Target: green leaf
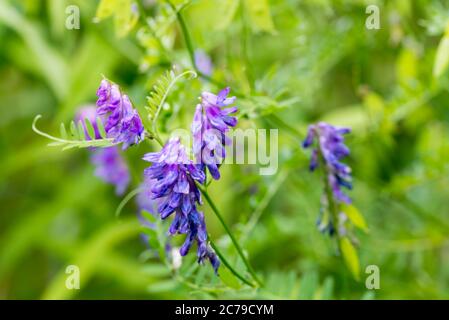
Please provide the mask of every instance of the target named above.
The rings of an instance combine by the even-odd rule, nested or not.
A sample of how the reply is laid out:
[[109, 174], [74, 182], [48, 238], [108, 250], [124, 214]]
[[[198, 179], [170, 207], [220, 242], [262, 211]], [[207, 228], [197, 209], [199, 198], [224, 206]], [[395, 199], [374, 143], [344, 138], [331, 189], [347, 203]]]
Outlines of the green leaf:
[[245, 7], [248, 12], [250, 17], [251, 25], [254, 31], [258, 32], [259, 31], [263, 31], [273, 33], [275, 33], [275, 29], [273, 21], [270, 12], [268, 0], [245, 0]]
[[117, 6], [117, 0], [101, 0], [97, 8], [96, 17], [97, 21], [102, 20], [109, 17], [114, 14], [115, 11]]
[[320, 295], [320, 299], [323, 300], [328, 300], [332, 299], [334, 288], [334, 281], [332, 277], [327, 277], [324, 282], [322, 286], [322, 290]]
[[72, 120], [70, 124], [70, 131], [71, 135], [74, 139], [78, 139], [79, 138], [78, 131], [77, 127], [74, 121]]
[[241, 286], [235, 275], [233, 275], [227, 267], [223, 265], [223, 266], [220, 267], [219, 272], [219, 276], [223, 283], [227, 286], [234, 289], [239, 289]]
[[82, 121], [78, 121], [77, 126], [78, 132], [78, 136], [79, 134], [80, 139], [84, 140], [87, 139]]
[[188, 70], [176, 76], [175, 71], [171, 70], [165, 72], [165, 74], [158, 79], [153, 87], [153, 90], [147, 98], [147, 106], [145, 107], [148, 113], [148, 117], [152, 122], [151, 133], [156, 133], [156, 126], [158, 117], [171, 89], [176, 83], [180, 79], [185, 76], [190, 76], [194, 79], [197, 75], [194, 71]]
[[341, 205], [342, 210], [353, 224], [358, 228], [366, 232], [369, 232], [367, 224], [365, 220], [360, 212], [354, 205], [343, 204]]
[[106, 138], [106, 132], [104, 127], [103, 122], [100, 117], [97, 117], [96, 120], [97, 126], [98, 132], [99, 130], [100, 135], [102, 138]]
[[445, 34], [441, 40], [437, 49], [434, 65], [433, 72], [434, 77], [437, 78], [444, 74], [444, 73], [447, 69], [449, 65], [449, 23], [448, 23]]
[[300, 285], [299, 290], [299, 294], [298, 299], [302, 300], [306, 300], [313, 299], [319, 282], [318, 275], [315, 271], [311, 271], [307, 272], [301, 277], [299, 281]]
[[114, 21], [116, 33], [119, 37], [124, 37], [133, 29], [137, 22], [139, 18], [139, 13], [137, 9], [137, 5], [133, 3], [129, 0], [116, 0], [118, 5], [116, 12], [115, 11]]
[[37, 121], [40, 119], [41, 115], [37, 115], [34, 120], [32, 126], [33, 131], [42, 136], [53, 141], [47, 145], [49, 146], [56, 147], [62, 147], [62, 150], [67, 150], [73, 148], [105, 147], [109, 147], [115, 145], [113, 139], [106, 138], [98, 139], [86, 140], [87, 138], [84, 132], [84, 128], [80, 120], [77, 126], [73, 120], [70, 124], [70, 137], [68, 137], [64, 124], [61, 124], [60, 128], [61, 134], [61, 138], [55, 137], [39, 130], [36, 126]]
[[68, 135], [67, 136], [67, 131], [65, 127], [64, 123], [61, 123], [60, 128], [60, 135], [62, 139], [67, 139]]
[[86, 118], [85, 119], [85, 127], [88, 134], [91, 139], [96, 139], [95, 130], [90, 120]]
[[96, 17], [96, 21], [100, 21], [114, 15], [114, 23], [116, 34], [120, 37], [126, 36], [134, 27], [138, 21], [139, 15], [137, 4], [136, 4], [130, 0], [102, 0], [99, 5], [97, 9]]
[[239, 4], [239, 0], [221, 0], [216, 4], [221, 7], [220, 14], [220, 18], [215, 26], [216, 26], [217, 29], [222, 30], [228, 28], [232, 21], [236, 13]]
[[152, 224], [156, 224], [158, 221], [157, 217], [154, 215], [145, 210], [142, 210], [141, 213], [142, 217], [148, 221], [148, 222]]
[[345, 262], [348, 268], [351, 272], [353, 276], [356, 280], [360, 280], [360, 265], [358, 256], [357, 252], [351, 241], [346, 237], [340, 239], [340, 248]]
[[406, 48], [402, 50], [396, 63], [396, 73], [398, 81], [402, 84], [406, 84], [412, 80], [417, 78], [417, 73], [418, 59], [417, 54], [412, 50]]

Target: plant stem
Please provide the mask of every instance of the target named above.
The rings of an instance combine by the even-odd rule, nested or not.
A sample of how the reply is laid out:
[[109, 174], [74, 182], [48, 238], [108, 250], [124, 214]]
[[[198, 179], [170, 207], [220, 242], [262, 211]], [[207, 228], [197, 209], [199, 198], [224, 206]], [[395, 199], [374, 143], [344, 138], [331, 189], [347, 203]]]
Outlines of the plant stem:
[[[192, 67], [198, 75], [198, 76], [207, 81], [219, 87], [225, 88], [227, 85], [201, 72], [197, 67], [195, 63], [194, 48], [187, 26], [183, 17], [180, 11], [183, 9], [177, 10], [175, 6], [168, 0], [167, 2], [176, 13], [177, 19], [181, 28], [182, 35], [186, 44], [187, 49], [191, 63]], [[246, 95], [242, 93], [237, 90], [233, 89], [233, 93], [238, 97], [246, 97]]]
[[[325, 192], [328, 204], [328, 208], [330, 212], [332, 221], [334, 225], [335, 233], [338, 240], [340, 239], [339, 224], [338, 217], [338, 204], [335, 202], [331, 186], [330, 185], [328, 177], [330, 173], [323, 155], [321, 151], [321, 145], [318, 140], [319, 156], [320, 162], [324, 175], [323, 179]], [[339, 241], [337, 243], [338, 247], [340, 247]]]
[[206, 190], [202, 186], [198, 184], [198, 187], [212, 209], [212, 210], [219, 220], [226, 232], [230, 237], [233, 244], [244, 263], [248, 271], [259, 286], [262, 286], [262, 282], [258, 278], [254, 270], [245, 256], [240, 246], [229, 228], [226, 224], [222, 216], [213, 201], [210, 197]]
[[219, 258], [223, 263], [230, 271], [231, 273], [243, 282], [247, 284], [252, 287], [256, 287], [253, 283], [249, 282], [246, 278], [239, 274], [238, 271], [236, 271], [226, 259], [223, 254], [222, 254], [218, 248], [211, 239], [210, 235], [208, 235], [209, 241], [216, 254], [217, 254]]
[[195, 62], [194, 53], [194, 49], [191, 41], [190, 36], [187, 30], [187, 27], [183, 18], [180, 12], [172, 2], [168, 0], [167, 2], [174, 11], [175, 11], [177, 19], [181, 28], [181, 29], [186, 45], [189, 55], [192, 66], [195, 70], [197, 70]]

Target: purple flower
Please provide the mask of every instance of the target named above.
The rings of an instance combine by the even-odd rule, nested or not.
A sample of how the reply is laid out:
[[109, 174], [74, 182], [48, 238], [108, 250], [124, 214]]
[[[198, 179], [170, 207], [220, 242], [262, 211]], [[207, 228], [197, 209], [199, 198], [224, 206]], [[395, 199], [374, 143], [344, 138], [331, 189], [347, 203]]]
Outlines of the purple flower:
[[220, 91], [217, 95], [207, 92], [202, 92], [201, 103], [197, 105], [193, 121], [191, 127], [193, 138], [193, 153], [198, 164], [203, 168], [206, 166], [214, 179], [220, 179], [219, 167], [225, 157], [225, 146], [231, 143], [230, 139], [226, 135], [230, 127], [234, 127], [237, 123], [237, 119], [229, 114], [237, 112], [237, 107], [227, 107], [235, 102], [235, 97], [227, 97], [230, 91], [229, 87]]
[[199, 72], [200, 72], [205, 75], [210, 76], [212, 73], [213, 66], [210, 58], [205, 51], [201, 50], [202, 49], [197, 49], [194, 54], [195, 65]]
[[97, 102], [97, 114], [106, 117], [105, 130], [109, 138], [113, 138], [115, 143], [123, 143], [122, 149], [125, 149], [132, 145], [137, 144], [144, 138], [144, 128], [141, 120], [137, 112], [133, 107], [127, 95], [121, 93], [118, 85], [111, 82], [105, 79], [103, 79], [97, 92], [98, 99]]
[[151, 189], [152, 185], [156, 182], [156, 180], [148, 179], [146, 178], [142, 184], [140, 186], [140, 191], [137, 195], [136, 199], [137, 205], [140, 211], [144, 210], [152, 214], [152, 215], [156, 215], [158, 206], [158, 200], [156, 199], [152, 199]]
[[[127, 188], [130, 180], [130, 174], [127, 165], [116, 146], [104, 148], [90, 148], [91, 156], [91, 162], [96, 166], [95, 171], [95, 175], [107, 183], [115, 185], [116, 189], [116, 194], [122, 195]], [[76, 119], [77, 121], [81, 121], [85, 131], [86, 139], [90, 140], [93, 137], [90, 137], [85, 124], [85, 119], [87, 119], [93, 126], [95, 133], [95, 139], [101, 139], [97, 126], [96, 119], [96, 109], [92, 106], [80, 108], [77, 114]]]
[[180, 142], [179, 138], [172, 138], [166, 144], [160, 152], [149, 153], [145, 155], [143, 159], [153, 163], [150, 167], [146, 169], [144, 173], [147, 179], [151, 179], [154, 183], [151, 188], [151, 192], [150, 199], [159, 199], [158, 212], [163, 220], [175, 213], [172, 223], [169, 229], [169, 234], [173, 235], [178, 234], [187, 234], [186, 239], [180, 250], [180, 254], [184, 256], [188, 253], [195, 240], [198, 246], [197, 252], [198, 258], [198, 262], [202, 263], [207, 258], [211, 263], [216, 273], [219, 266], [219, 261], [214, 252], [207, 243], [207, 233], [203, 214], [197, 210], [197, 205], [202, 204], [200, 192], [195, 182], [203, 183], [205, 179], [204, 172], [199, 169], [188, 157], [184, 147]]
[[332, 221], [332, 218], [324, 208], [329, 209], [329, 202], [332, 201], [337, 205], [341, 203], [351, 204], [351, 199], [343, 192], [342, 188], [352, 189], [352, 185], [351, 168], [340, 161], [350, 153], [348, 148], [344, 143], [344, 135], [350, 132], [350, 128], [336, 127], [324, 122], [320, 122], [317, 124], [309, 126], [307, 135], [303, 143], [303, 148], [310, 148], [316, 141], [316, 145], [313, 149], [310, 164], [310, 170], [313, 171], [321, 165], [325, 166], [326, 177], [328, 186], [332, 194], [333, 199], [328, 199], [327, 195], [323, 195], [322, 202], [323, 206], [320, 212], [320, 216], [317, 223], [320, 231], [327, 232], [331, 235], [335, 232], [335, 228], [336, 221]]
[[130, 176], [127, 164], [122, 157], [117, 147], [113, 146], [112, 147], [102, 148], [97, 148], [92, 151], [91, 159], [92, 163], [96, 166], [95, 175], [100, 178], [107, 183], [115, 185], [117, 195], [123, 195], [127, 188], [129, 184], [130, 180]]
[[[152, 199], [151, 189], [152, 185], [157, 181], [146, 178], [139, 188], [139, 193], [137, 194], [136, 201], [138, 209], [138, 218], [140, 222], [143, 227], [151, 229], [155, 229], [155, 224], [147, 220], [143, 214], [144, 210], [145, 211], [156, 217], [159, 199]], [[149, 236], [142, 232], [141, 237], [146, 246], [150, 247], [149, 244]], [[171, 247], [169, 243], [166, 243], [166, 252], [170, 251]]]

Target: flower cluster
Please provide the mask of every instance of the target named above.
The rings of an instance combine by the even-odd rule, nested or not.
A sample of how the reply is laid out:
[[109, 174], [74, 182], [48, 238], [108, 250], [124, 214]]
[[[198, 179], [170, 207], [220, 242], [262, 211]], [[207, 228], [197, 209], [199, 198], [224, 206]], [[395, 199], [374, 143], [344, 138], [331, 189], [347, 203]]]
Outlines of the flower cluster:
[[97, 102], [97, 114], [106, 117], [105, 130], [109, 138], [113, 138], [115, 143], [122, 143], [122, 148], [125, 149], [134, 144], [138, 144], [144, 137], [144, 128], [137, 111], [133, 107], [127, 95], [121, 93], [119, 86], [105, 79], [103, 79], [97, 92], [98, 99]]
[[197, 105], [193, 121], [191, 127], [193, 138], [193, 153], [197, 162], [202, 169], [206, 166], [214, 179], [220, 179], [220, 174], [218, 169], [225, 156], [225, 146], [230, 143], [229, 139], [226, 135], [230, 127], [234, 127], [237, 123], [237, 119], [230, 115], [237, 112], [237, 107], [227, 107], [235, 102], [236, 97], [227, 97], [231, 88], [225, 88], [216, 95], [208, 92], [204, 92], [201, 97], [201, 103]]
[[310, 166], [310, 170], [313, 171], [322, 164], [326, 173], [327, 184], [331, 192], [333, 199], [328, 199], [326, 195], [323, 198], [323, 208], [321, 210], [321, 217], [319, 221], [319, 225], [322, 231], [328, 231], [331, 235], [335, 231], [335, 227], [331, 217], [324, 215], [324, 208], [328, 208], [331, 201], [336, 204], [343, 203], [351, 204], [351, 199], [343, 192], [342, 188], [352, 189], [351, 168], [340, 161], [345, 157], [348, 156], [350, 151], [344, 143], [344, 135], [350, 132], [350, 128], [336, 127], [324, 122], [320, 122], [317, 124], [309, 126], [307, 135], [303, 143], [303, 147], [307, 148], [313, 145], [316, 140], [316, 146], [312, 151]]
[[[125, 162], [116, 146], [104, 148], [91, 148], [91, 160], [95, 167], [95, 175], [107, 183], [115, 185], [116, 189], [116, 194], [121, 195], [124, 193], [127, 188], [130, 181], [130, 176], [127, 164]], [[102, 139], [98, 129], [96, 119], [97, 115], [95, 107], [91, 106], [80, 108], [76, 117], [76, 120], [81, 122], [84, 128], [86, 139]], [[90, 137], [84, 121], [86, 119], [91, 123], [95, 133], [95, 137]]]
[[163, 220], [175, 212], [175, 216], [169, 230], [170, 235], [181, 234], [187, 234], [186, 239], [180, 250], [180, 254], [184, 256], [188, 253], [195, 240], [198, 246], [197, 253], [199, 262], [202, 263], [205, 259], [209, 259], [216, 273], [219, 266], [219, 261], [215, 253], [209, 246], [207, 242], [207, 233], [204, 220], [204, 215], [197, 210], [197, 204], [201, 204], [201, 194], [195, 182], [204, 183], [205, 177], [204, 172], [199, 169], [188, 157], [185, 149], [178, 138], [172, 138], [165, 145], [160, 152], [149, 153], [145, 155], [143, 159], [152, 163], [150, 167], [146, 169], [144, 173], [146, 178], [154, 181], [151, 190], [151, 195], [152, 199], [159, 199], [158, 212]]

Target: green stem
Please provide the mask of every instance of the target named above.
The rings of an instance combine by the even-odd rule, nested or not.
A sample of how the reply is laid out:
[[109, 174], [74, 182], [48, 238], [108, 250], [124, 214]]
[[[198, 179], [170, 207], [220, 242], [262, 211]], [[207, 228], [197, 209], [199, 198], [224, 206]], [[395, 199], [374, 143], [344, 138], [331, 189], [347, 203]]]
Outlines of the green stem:
[[197, 69], [195, 63], [194, 53], [194, 49], [191, 41], [190, 36], [187, 30], [187, 26], [186, 25], [183, 17], [180, 12], [172, 2], [168, 0], [167, 2], [174, 11], [175, 11], [177, 19], [181, 28], [181, 29], [186, 45], [188, 51], [192, 66], [196, 71]]
[[262, 286], [262, 282], [258, 278], [254, 270], [245, 256], [240, 246], [235, 238], [233, 234], [225, 222], [222, 216], [212, 200], [206, 190], [201, 185], [197, 184], [201, 192], [207, 201], [215, 215], [216, 215], [226, 232], [229, 236], [233, 244], [244, 263], [248, 271], [259, 286]]
[[[176, 13], [177, 19], [181, 28], [182, 35], [188, 51], [190, 60], [193, 68], [198, 75], [198, 76], [207, 81], [219, 87], [223, 88], [227, 86], [227, 85], [201, 72], [197, 67], [195, 63], [194, 49], [188, 29], [184, 19], [180, 12], [182, 8], [179, 10], [176, 9], [175, 5], [172, 4], [171, 1], [166, 1]], [[242, 93], [237, 90], [233, 89], [233, 94], [238, 97], [246, 97], [246, 95]]]
[[329, 211], [330, 211], [333, 223], [334, 223], [335, 233], [338, 239], [340, 238], [339, 229], [339, 225], [338, 227], [339, 222], [338, 220], [337, 205], [334, 200], [333, 197], [332, 191], [327, 178], [328, 173], [326, 169], [324, 169], [325, 177], [324, 175], [325, 190], [328, 203], [329, 207]]
[[231, 273], [243, 282], [247, 284], [252, 287], [255, 287], [255, 285], [247, 280], [247, 279], [238, 273], [238, 271], [236, 271], [226, 259], [223, 254], [222, 254], [218, 248], [211, 239], [210, 235], [208, 235], [209, 241], [212, 247], [219, 258], [223, 263], [230, 271]]

